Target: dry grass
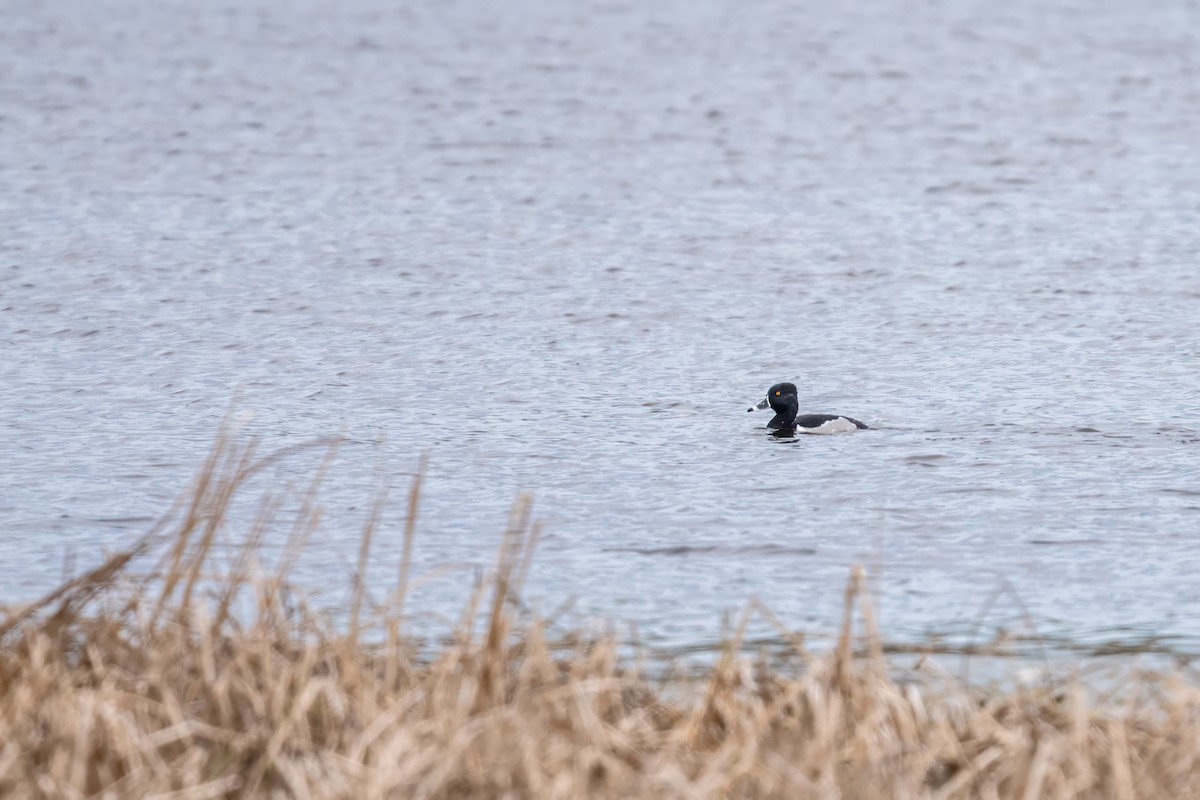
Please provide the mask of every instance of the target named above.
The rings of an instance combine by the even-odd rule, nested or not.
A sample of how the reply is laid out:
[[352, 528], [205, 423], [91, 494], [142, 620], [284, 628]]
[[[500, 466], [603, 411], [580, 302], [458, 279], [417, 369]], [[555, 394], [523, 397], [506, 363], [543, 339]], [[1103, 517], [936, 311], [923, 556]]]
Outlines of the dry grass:
[[[235, 494], [271, 460], [257, 458], [253, 447], [224, 441], [212, 451], [187, 503], [168, 525], [32, 606], [0, 612], [0, 797], [218, 798], [229, 797], [371, 798], [376, 797], [1184, 798], [1200, 796], [1200, 689], [1169, 676], [1142, 676], [1124, 687], [1121, 701], [1095, 707], [1081, 687], [1061, 686], [989, 694], [893, 680], [876, 645], [856, 657], [850, 629], [857, 577], [851, 581], [844, 634], [834, 650], [790, 671], [747, 660], [731, 645], [701, 682], [659, 685], [620, 661], [618, 642], [577, 637], [549, 641], [546, 627], [511, 611], [537, 537], [524, 503], [514, 510], [493, 576], [475, 592], [456, 637], [417, 659], [402, 619], [420, 479], [411, 487], [405, 545], [395, 596], [375, 605], [358, 585], [345, 621], [335, 626], [305, 608], [287, 584], [289, 557], [266, 575], [255, 555], [279, 504], [270, 499], [232, 564], [217, 575], [215, 549]], [[318, 479], [305, 497], [286, 552], [299, 552], [320, 514], [312, 499]], [[165, 553], [160, 566], [137, 578], [129, 566], [159, 548]], [[367, 563], [376, 514], [363, 535], [360, 568]]]

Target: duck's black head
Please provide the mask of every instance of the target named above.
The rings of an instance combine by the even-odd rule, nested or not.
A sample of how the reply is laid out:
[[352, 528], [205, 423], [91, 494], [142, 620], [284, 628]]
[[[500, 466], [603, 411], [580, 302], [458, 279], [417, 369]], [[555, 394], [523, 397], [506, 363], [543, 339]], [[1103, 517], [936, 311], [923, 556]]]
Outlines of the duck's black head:
[[757, 408], [761, 409], [769, 406], [776, 414], [768, 424], [769, 428], [789, 428], [794, 426], [799, 406], [796, 386], [791, 383], [779, 383], [772, 386], [768, 391], [766, 398], [758, 404]]

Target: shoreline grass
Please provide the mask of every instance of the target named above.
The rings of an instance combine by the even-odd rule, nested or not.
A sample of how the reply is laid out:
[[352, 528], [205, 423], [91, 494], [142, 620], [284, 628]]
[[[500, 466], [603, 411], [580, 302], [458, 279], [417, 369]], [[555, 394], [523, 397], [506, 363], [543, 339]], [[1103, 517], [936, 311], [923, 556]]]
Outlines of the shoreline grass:
[[[791, 666], [743, 655], [736, 633], [699, 679], [654, 678], [628, 660], [615, 636], [553, 633], [542, 620], [515, 610], [540, 532], [524, 499], [515, 504], [491, 574], [476, 583], [454, 636], [428, 650], [404, 628], [404, 614], [420, 490], [420, 470], [409, 488], [403, 550], [393, 594], [377, 604], [356, 580], [344, 625], [307, 606], [287, 575], [321, 518], [316, 496], [334, 446], [304, 493], [279, 563], [264, 568], [259, 548], [278, 516], [279, 498], [264, 497], [259, 515], [226, 565], [215, 554], [233, 499], [281, 454], [259, 457], [255, 444], [222, 435], [175, 513], [127, 549], [31, 605], [0, 609], [0, 797], [151, 797], [175, 800], [235, 797], [362, 798], [416, 797], [1061, 798], [1200, 797], [1200, 685], [1177, 674], [1135, 673], [1112, 697], [1097, 697], [1080, 683], [1054, 683], [989, 692], [915, 674], [899, 679], [887, 662], [856, 572], [848, 584], [841, 634], [831, 652], [813, 656], [799, 643]], [[368, 563], [385, 486], [361, 536], [358, 576]], [[157, 552], [157, 566], [140, 569]]]

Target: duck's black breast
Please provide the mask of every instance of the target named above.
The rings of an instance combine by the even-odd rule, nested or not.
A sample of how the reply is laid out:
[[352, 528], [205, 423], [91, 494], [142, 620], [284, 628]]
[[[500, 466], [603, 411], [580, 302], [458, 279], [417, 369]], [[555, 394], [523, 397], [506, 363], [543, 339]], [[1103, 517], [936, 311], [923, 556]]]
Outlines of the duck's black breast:
[[825, 414], [804, 414], [797, 417], [795, 421], [795, 426], [801, 428], [818, 428], [827, 423], [839, 420], [844, 420], [849, 423], [860, 429], [868, 429], [867, 425], [858, 420], [841, 415]]

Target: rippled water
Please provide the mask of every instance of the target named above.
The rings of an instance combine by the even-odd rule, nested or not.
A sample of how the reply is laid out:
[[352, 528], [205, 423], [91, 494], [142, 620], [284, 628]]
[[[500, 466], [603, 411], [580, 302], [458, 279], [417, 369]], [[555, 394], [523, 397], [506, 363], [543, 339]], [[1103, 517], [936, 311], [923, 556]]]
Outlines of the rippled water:
[[[0, 28], [0, 582], [9, 601], [53, 586], [70, 551], [82, 566], [140, 533], [186, 485], [235, 393], [269, 448], [344, 429], [350, 435], [323, 495], [329, 516], [302, 574], [336, 596], [343, 588], [379, 463], [403, 486], [423, 450], [431, 456], [416, 553], [420, 572], [450, 565], [413, 597], [422, 612], [454, 613], [467, 594], [472, 565], [490, 564], [512, 498], [529, 490], [547, 527], [527, 594], [545, 610], [575, 595], [577, 614], [635, 621], [648, 639], [683, 644], [712, 640], [720, 613], [757, 595], [790, 625], [820, 632], [835, 625], [850, 564], [872, 568], [884, 627], [897, 636], [971, 627], [992, 593], [1010, 585], [994, 616], [1020, 616], [1018, 595], [1038, 631], [1091, 642], [1159, 634], [1199, 645], [1200, 364], [1200, 8], [1195, 4], [1017, 2], [692, 3], [381, 2], [15, 2]], [[745, 408], [781, 379], [799, 383], [804, 410], [850, 413], [874, 429], [837, 437], [774, 438]], [[391, 581], [400, 538], [400, 499], [378, 537], [377, 586]]]

